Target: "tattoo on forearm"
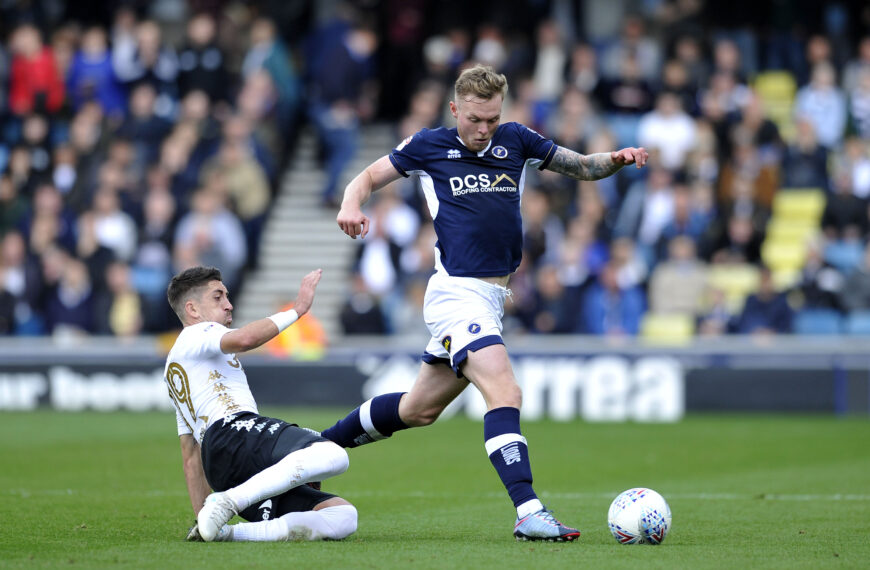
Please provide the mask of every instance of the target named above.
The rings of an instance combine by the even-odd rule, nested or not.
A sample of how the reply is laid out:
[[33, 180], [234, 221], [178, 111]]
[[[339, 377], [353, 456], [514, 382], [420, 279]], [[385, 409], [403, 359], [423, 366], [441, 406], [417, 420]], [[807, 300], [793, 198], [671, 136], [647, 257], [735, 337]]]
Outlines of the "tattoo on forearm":
[[611, 159], [609, 153], [599, 153], [583, 155], [563, 147], [558, 147], [555, 154], [547, 169], [579, 180], [597, 180], [611, 175], [621, 169], [623, 165], [614, 163]]

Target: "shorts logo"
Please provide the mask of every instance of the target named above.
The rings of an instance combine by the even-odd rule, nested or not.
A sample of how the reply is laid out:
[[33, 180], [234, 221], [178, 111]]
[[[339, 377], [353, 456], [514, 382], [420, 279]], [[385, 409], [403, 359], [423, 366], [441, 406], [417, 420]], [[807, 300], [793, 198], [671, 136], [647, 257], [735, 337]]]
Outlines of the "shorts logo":
[[467, 329], [469, 333], [473, 334], [477, 334], [481, 331], [481, 327], [479, 324], [475, 323], [470, 323], [472, 324], [469, 324]]
[[445, 336], [441, 341], [442, 346], [443, 346], [449, 353], [452, 340], [452, 336]]
[[461, 152], [457, 149], [449, 149], [447, 152], [447, 157], [450, 159], [456, 159], [461, 157]]
[[502, 159], [506, 158], [508, 155], [508, 150], [503, 146], [499, 145], [492, 148], [492, 154], [495, 158]]

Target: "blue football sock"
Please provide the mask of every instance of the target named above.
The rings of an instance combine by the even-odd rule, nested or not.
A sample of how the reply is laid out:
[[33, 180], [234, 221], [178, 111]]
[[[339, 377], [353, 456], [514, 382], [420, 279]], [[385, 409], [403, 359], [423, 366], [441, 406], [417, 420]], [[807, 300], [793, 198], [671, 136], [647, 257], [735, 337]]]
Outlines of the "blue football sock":
[[394, 432], [409, 428], [399, 417], [398, 406], [403, 393], [391, 393], [378, 396], [367, 401], [331, 427], [321, 432], [322, 436], [348, 449], [390, 437]]
[[489, 411], [484, 417], [484, 431], [486, 451], [515, 506], [521, 505], [537, 498], [532, 486], [533, 480], [526, 441], [520, 430], [520, 414], [518, 409], [510, 407], [501, 407]]

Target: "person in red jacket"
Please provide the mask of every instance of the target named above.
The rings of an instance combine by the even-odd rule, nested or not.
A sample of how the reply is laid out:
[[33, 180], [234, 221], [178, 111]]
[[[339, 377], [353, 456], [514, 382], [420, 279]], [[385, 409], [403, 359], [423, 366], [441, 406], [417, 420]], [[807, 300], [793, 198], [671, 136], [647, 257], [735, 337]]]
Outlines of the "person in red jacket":
[[9, 106], [14, 115], [20, 116], [33, 112], [41, 113], [58, 111], [64, 102], [64, 86], [51, 49], [43, 44], [39, 29], [26, 23], [15, 30], [10, 42], [13, 53], [10, 78]]

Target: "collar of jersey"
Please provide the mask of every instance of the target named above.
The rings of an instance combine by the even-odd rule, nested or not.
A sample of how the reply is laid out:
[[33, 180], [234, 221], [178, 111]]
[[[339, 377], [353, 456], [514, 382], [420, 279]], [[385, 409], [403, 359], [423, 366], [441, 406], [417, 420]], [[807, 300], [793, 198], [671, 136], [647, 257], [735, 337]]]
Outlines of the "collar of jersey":
[[[492, 139], [490, 139], [490, 140], [486, 147], [482, 150], [476, 153], [478, 157], [483, 157], [488, 150], [489, 150], [492, 145]], [[462, 140], [457, 133], [456, 137], [459, 142], [467, 149], [470, 150], [465, 144]]]

